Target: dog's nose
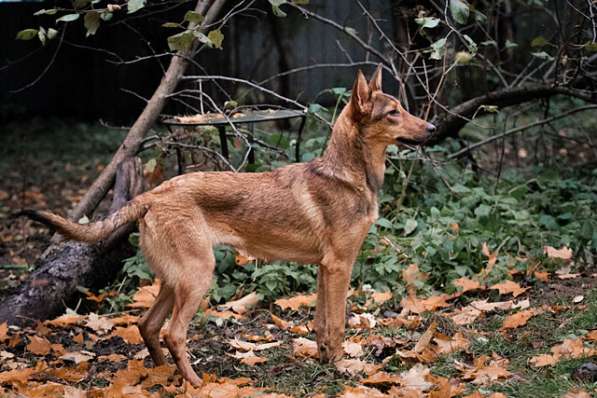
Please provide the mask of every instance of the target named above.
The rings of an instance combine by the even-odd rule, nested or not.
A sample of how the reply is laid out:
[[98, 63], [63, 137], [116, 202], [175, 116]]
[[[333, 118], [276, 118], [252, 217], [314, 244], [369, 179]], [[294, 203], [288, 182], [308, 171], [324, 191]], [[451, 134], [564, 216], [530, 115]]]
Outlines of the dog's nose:
[[436, 131], [436, 126], [430, 123], [427, 123], [426, 129], [428, 133], [432, 134], [433, 133]]

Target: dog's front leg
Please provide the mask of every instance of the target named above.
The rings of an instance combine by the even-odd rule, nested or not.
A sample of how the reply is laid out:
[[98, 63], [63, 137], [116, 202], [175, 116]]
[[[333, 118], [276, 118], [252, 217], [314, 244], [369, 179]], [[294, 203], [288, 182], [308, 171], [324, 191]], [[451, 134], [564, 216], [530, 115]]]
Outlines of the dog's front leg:
[[329, 259], [327, 255], [319, 267], [318, 280], [317, 305], [315, 321], [318, 347], [320, 361], [325, 362], [333, 362], [342, 358], [343, 352], [342, 344], [344, 339], [346, 308], [346, 298], [351, 275], [353, 261], [342, 260], [335, 257]]

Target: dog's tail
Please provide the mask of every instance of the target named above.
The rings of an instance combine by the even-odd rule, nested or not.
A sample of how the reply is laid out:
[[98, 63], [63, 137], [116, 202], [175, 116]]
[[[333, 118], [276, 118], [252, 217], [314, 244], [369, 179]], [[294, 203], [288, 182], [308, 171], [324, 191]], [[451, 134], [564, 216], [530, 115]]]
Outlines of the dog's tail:
[[128, 223], [138, 220], [146, 214], [150, 205], [144, 202], [136, 198], [104, 220], [87, 224], [80, 224], [69, 220], [53, 213], [46, 211], [24, 210], [16, 214], [16, 216], [26, 216], [33, 220], [52, 228], [67, 238], [88, 243], [94, 243], [108, 238], [115, 230]]

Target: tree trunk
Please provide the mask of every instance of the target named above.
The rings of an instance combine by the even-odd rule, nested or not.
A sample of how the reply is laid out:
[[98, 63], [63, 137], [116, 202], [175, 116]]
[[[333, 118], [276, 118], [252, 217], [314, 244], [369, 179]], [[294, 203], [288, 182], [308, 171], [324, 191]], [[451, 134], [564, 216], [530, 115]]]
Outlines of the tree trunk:
[[[77, 286], [104, 286], [113, 279], [122, 266], [123, 260], [133, 255], [134, 250], [127, 241], [127, 236], [134, 230], [135, 224], [130, 224], [119, 229], [104, 243], [93, 246], [78, 242], [68, 241], [56, 245], [36, 262], [36, 269], [14, 294], [8, 296], [0, 305], [0, 323], [21, 324], [29, 320], [46, 319], [63, 311], [65, 303], [70, 302], [77, 292]], [[142, 192], [142, 167], [140, 159], [135, 157], [127, 160], [118, 167], [113, 200], [110, 212], [115, 212], [135, 196]]]

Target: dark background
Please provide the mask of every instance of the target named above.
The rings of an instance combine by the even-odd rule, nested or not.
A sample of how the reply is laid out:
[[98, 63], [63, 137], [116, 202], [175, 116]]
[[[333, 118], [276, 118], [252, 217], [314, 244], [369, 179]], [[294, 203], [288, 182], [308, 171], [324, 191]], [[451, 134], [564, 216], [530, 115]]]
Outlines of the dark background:
[[[7, 119], [47, 115], [88, 119], [100, 118], [114, 122], [128, 123], [137, 116], [144, 104], [141, 99], [121, 89], [127, 89], [146, 97], [151, 95], [162, 75], [162, 69], [167, 67], [169, 56], [125, 65], [109, 53], [116, 53], [124, 62], [167, 51], [167, 37], [179, 31], [160, 27], [165, 22], [182, 20], [184, 13], [193, 7], [193, 3], [183, 3], [166, 12], [147, 16], [121, 13], [108, 23], [102, 25], [95, 36], [85, 38], [84, 28], [81, 20], [68, 24], [65, 39], [47, 73], [33, 86], [17, 93], [13, 92], [35, 80], [49, 64], [56, 51], [59, 40], [55, 39], [44, 46], [37, 40], [25, 41], [15, 40], [16, 33], [22, 29], [54, 26], [55, 16], [32, 16], [36, 10], [57, 6], [55, 1], [28, 3], [0, 3], [0, 118]], [[209, 74], [233, 76], [259, 81], [287, 69], [317, 63], [348, 62], [347, 56], [340, 49], [338, 42], [354, 60], [365, 59], [364, 52], [344, 35], [323, 24], [306, 20], [303, 16], [289, 10], [287, 18], [278, 18], [272, 15], [269, 3], [265, 0], [256, 2], [256, 8], [247, 15], [233, 18], [223, 29], [224, 37], [223, 50], [206, 49], [198, 55], [197, 60]], [[293, 75], [286, 79], [277, 79], [266, 86], [284, 95], [306, 102], [315, 98], [322, 88], [352, 85], [355, 68], [325, 68]], [[309, 8], [332, 19], [354, 27], [360, 34], [369, 31], [366, 20], [355, 1], [311, 1]], [[386, 32], [394, 32], [390, 1], [371, 0], [362, 2], [372, 13], [381, 18]], [[170, 103], [166, 113], [185, 111], [179, 106]], [[253, 97], [254, 102], [272, 102], [270, 98]], [[371, 34], [371, 45], [379, 46], [378, 38]], [[237, 88], [225, 83], [225, 88], [232, 93]], [[208, 88], [218, 100], [223, 100], [214, 89]], [[202, 73], [192, 66], [187, 73]]]

